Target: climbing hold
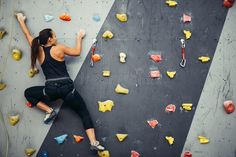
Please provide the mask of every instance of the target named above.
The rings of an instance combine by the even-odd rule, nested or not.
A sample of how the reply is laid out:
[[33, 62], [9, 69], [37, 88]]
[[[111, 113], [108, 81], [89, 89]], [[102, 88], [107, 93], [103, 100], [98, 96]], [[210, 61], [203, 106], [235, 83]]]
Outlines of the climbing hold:
[[99, 15], [94, 15], [92, 19], [97, 22], [99, 22], [101, 19]]
[[126, 54], [124, 52], [120, 52], [119, 57], [120, 57], [120, 61], [121, 63], [125, 63], [126, 61]]
[[183, 30], [183, 32], [185, 35], [186, 40], [190, 39], [191, 38], [191, 34], [193, 34], [189, 31], [185, 30]]
[[227, 8], [231, 8], [233, 5], [235, 0], [224, 0], [223, 5]]
[[184, 153], [184, 157], [192, 157], [192, 153], [189, 151], [185, 151]]
[[149, 55], [152, 60], [156, 62], [160, 62], [162, 59], [161, 55], [155, 54], [151, 54]]
[[121, 22], [127, 22], [128, 18], [127, 19], [127, 14], [123, 14], [125, 13], [121, 14], [116, 14], [116, 18]]
[[116, 134], [116, 136], [120, 142], [124, 141], [128, 135], [129, 134]]
[[174, 143], [174, 138], [171, 136], [165, 136], [165, 138], [168, 142], [170, 146], [171, 145]]
[[59, 17], [61, 20], [66, 21], [71, 21], [71, 18], [69, 14], [65, 13], [60, 16]]
[[84, 138], [85, 137], [74, 135], [73, 136], [74, 138], [77, 143], [80, 143]]
[[147, 120], [147, 122], [153, 129], [158, 125], [158, 121], [156, 120]]
[[47, 22], [49, 22], [53, 20], [54, 18], [54, 16], [50, 15], [44, 15], [44, 20]]
[[21, 51], [17, 49], [13, 49], [12, 52], [12, 58], [17, 61], [19, 61], [20, 60], [22, 56], [22, 52]]
[[1, 29], [0, 32], [0, 39], [2, 39], [6, 33], [6, 31]]
[[32, 148], [26, 148], [25, 150], [25, 154], [29, 157], [33, 155], [36, 151], [36, 149]]
[[176, 73], [176, 71], [167, 71], [166, 74], [167, 74], [169, 78], [174, 78], [174, 77]]
[[224, 106], [226, 113], [228, 113], [229, 114], [234, 112], [235, 108], [235, 106], [232, 100], [228, 100], [224, 102]]
[[168, 6], [172, 7], [177, 6], [178, 3], [176, 1], [172, 0], [167, 0], [166, 3]]
[[0, 83], [0, 90], [2, 90], [6, 88], [6, 84], [1, 82]]
[[149, 74], [151, 78], [160, 78], [161, 76], [161, 74], [159, 70], [152, 70], [154, 71], [150, 71]]
[[64, 134], [60, 136], [54, 138], [58, 144], [62, 144], [65, 140], [68, 135], [66, 134]]
[[48, 157], [48, 152], [46, 151], [42, 151], [41, 156], [39, 157]]
[[182, 108], [185, 110], [189, 111], [192, 110], [192, 104], [188, 103], [184, 103], [183, 105], [182, 103]]
[[191, 22], [191, 16], [184, 14], [183, 15], [183, 21], [184, 23]]
[[26, 103], [26, 107], [27, 106], [31, 108], [32, 106], [32, 102], [31, 104], [28, 100]]
[[107, 39], [108, 37], [109, 39], [113, 38], [113, 33], [110, 31], [105, 31], [102, 36], [102, 37]]
[[206, 56], [202, 56], [197, 59], [203, 63], [210, 61], [210, 58]]
[[28, 72], [28, 76], [30, 77], [34, 77], [36, 73], [37, 75], [39, 73], [39, 70], [36, 68], [32, 69], [32, 67]]
[[98, 156], [101, 157], [110, 157], [109, 151], [107, 150], [103, 150], [105, 151], [98, 151]]
[[166, 106], [165, 111], [168, 112], [175, 112], [176, 106], [174, 104], [170, 104]]
[[119, 94], [128, 94], [129, 93], [129, 89], [123, 87], [119, 84], [118, 83], [115, 89], [115, 92]]
[[198, 137], [200, 144], [205, 144], [209, 143], [209, 139], [203, 136], [198, 136]]
[[131, 150], [131, 157], [140, 157], [140, 155], [137, 151], [133, 150]]
[[114, 102], [112, 100], [108, 100], [103, 102], [99, 101], [98, 100], [99, 110], [100, 111], [102, 112], [111, 111], [114, 105]]
[[105, 77], [109, 77], [111, 74], [112, 73], [108, 70], [104, 70], [103, 73], [104, 78]]
[[10, 125], [14, 126], [15, 125], [19, 122], [20, 117], [19, 114], [15, 114], [17, 115], [9, 115], [8, 118]]
[[92, 55], [92, 58], [93, 62], [97, 62], [101, 60], [101, 56], [99, 54], [96, 54]]

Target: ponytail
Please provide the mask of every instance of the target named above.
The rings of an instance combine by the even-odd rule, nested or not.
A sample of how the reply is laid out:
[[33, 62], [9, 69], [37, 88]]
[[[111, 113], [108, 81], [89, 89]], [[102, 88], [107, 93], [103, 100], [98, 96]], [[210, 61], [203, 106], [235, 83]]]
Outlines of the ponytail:
[[37, 37], [33, 39], [31, 49], [31, 68], [34, 69], [36, 64], [36, 60], [37, 60], [39, 53], [40, 42], [39, 41], [39, 37]]

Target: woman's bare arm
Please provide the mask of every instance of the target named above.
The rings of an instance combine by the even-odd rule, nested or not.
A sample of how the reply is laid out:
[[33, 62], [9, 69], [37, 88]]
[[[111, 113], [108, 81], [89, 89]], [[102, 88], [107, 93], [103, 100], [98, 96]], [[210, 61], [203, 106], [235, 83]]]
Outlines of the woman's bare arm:
[[25, 23], [26, 17], [21, 13], [17, 13], [16, 16], [20, 26], [28, 42], [31, 48], [33, 38], [28, 29]]

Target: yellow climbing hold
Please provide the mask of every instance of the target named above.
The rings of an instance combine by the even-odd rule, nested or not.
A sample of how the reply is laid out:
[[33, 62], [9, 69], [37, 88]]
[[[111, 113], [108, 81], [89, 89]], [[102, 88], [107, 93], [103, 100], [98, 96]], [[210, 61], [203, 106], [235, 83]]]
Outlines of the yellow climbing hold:
[[124, 141], [125, 139], [128, 135], [129, 134], [116, 134], [116, 136], [120, 142]]
[[34, 77], [34, 75], [39, 73], [39, 70], [36, 68], [32, 69], [32, 67], [28, 72], [28, 76], [30, 77]]
[[182, 103], [182, 108], [185, 110], [189, 111], [192, 110], [192, 104], [188, 103], [184, 103], [183, 105]]
[[25, 154], [29, 157], [33, 155], [36, 151], [34, 148], [26, 148], [25, 150]]
[[0, 81], [0, 90], [2, 90], [6, 88], [6, 84], [5, 83], [1, 83]]
[[119, 84], [118, 83], [115, 89], [115, 92], [119, 94], [128, 94], [129, 93], [129, 89], [123, 87]]
[[121, 22], [127, 22], [128, 18], [127, 19], [127, 14], [116, 14], [116, 18]]
[[183, 30], [184, 35], [185, 33], [185, 38], [188, 39], [192, 38], [191, 37], [191, 34], [193, 34], [189, 31], [185, 30]]
[[19, 61], [20, 60], [22, 56], [22, 52], [21, 51], [17, 49], [13, 49], [12, 52], [12, 58], [17, 61]]
[[198, 136], [198, 137], [200, 144], [205, 144], [209, 143], [209, 139], [203, 136]]
[[176, 1], [172, 0], [167, 0], [166, 3], [168, 6], [172, 7], [177, 6], [178, 3]]
[[0, 39], [2, 39], [6, 33], [6, 31], [4, 30], [0, 30]]
[[168, 71], [166, 72], [169, 78], [174, 78], [174, 77], [176, 73], [176, 71]]
[[108, 37], [109, 39], [113, 38], [113, 33], [110, 31], [105, 31], [102, 36], [102, 37], [107, 39]]
[[104, 70], [103, 73], [104, 78], [105, 77], [109, 77], [111, 74], [112, 73], [108, 70]]
[[9, 115], [8, 118], [10, 125], [14, 126], [15, 125], [19, 122], [20, 117], [19, 114], [15, 114], [17, 115]]
[[107, 150], [103, 150], [105, 151], [98, 151], [98, 156], [101, 157], [110, 157], [109, 151]]
[[197, 59], [203, 63], [210, 61], [210, 57], [204, 56], [202, 56]]
[[174, 138], [171, 136], [166, 136], [165, 138], [168, 142], [171, 146], [174, 142]]
[[102, 112], [111, 111], [114, 105], [114, 102], [112, 100], [108, 100], [103, 102], [99, 101], [98, 100], [99, 110], [100, 111]]

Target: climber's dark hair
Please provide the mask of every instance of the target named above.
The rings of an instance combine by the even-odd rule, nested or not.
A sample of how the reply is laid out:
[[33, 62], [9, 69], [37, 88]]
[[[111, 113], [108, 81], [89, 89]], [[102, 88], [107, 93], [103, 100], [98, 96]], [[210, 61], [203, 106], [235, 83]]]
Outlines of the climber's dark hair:
[[36, 62], [36, 60], [39, 54], [39, 49], [40, 45], [44, 45], [47, 44], [49, 37], [52, 37], [53, 36], [52, 29], [48, 28], [46, 29], [45, 29], [39, 32], [39, 36], [35, 38], [32, 40], [31, 53], [31, 68], [35, 68]]

